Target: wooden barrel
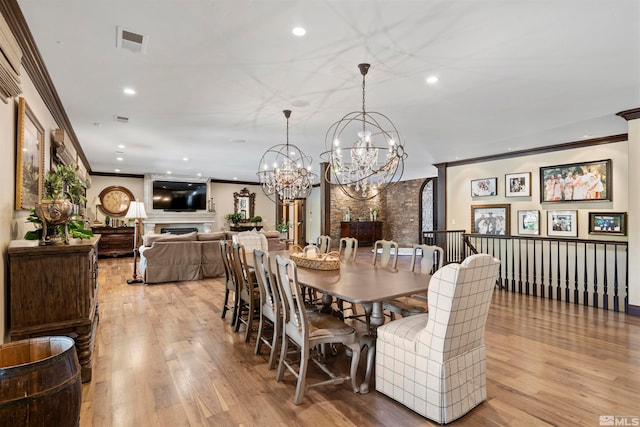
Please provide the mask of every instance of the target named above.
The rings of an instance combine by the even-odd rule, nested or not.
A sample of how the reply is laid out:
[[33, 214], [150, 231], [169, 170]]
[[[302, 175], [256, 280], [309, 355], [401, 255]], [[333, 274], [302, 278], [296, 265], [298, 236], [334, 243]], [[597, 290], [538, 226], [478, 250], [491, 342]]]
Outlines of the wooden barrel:
[[63, 336], [53, 336], [28, 339], [0, 345], [0, 426], [79, 426], [81, 400], [81, 372], [73, 339]]

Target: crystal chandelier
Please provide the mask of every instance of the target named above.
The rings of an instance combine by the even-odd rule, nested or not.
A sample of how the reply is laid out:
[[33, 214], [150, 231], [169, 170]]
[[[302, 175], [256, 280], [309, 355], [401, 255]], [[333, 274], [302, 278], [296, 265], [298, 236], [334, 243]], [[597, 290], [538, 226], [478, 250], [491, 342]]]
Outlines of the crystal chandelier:
[[[407, 156], [395, 125], [385, 115], [375, 112], [367, 112], [365, 108], [365, 77], [370, 67], [370, 64], [358, 64], [362, 77], [362, 111], [356, 111], [349, 113], [330, 127], [325, 138], [326, 151], [322, 155], [323, 159], [327, 160], [329, 164], [324, 177], [330, 182], [338, 184], [342, 191], [348, 196], [357, 200], [364, 200], [371, 199], [400, 180], [404, 170], [404, 161]], [[356, 137], [358, 138], [350, 145], [343, 145], [341, 141]]]
[[289, 118], [291, 114], [291, 110], [284, 110], [283, 112], [287, 120], [286, 137], [286, 143], [275, 145], [267, 150], [261, 158], [257, 174], [264, 193], [274, 202], [278, 199], [284, 201], [306, 198], [310, 194], [315, 176], [311, 171], [311, 157], [306, 155], [295, 145], [289, 143]]

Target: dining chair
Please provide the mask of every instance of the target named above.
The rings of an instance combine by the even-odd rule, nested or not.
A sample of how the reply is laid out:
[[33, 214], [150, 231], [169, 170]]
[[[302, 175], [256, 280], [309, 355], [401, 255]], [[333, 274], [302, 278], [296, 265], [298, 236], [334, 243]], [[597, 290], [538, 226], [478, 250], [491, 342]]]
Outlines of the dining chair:
[[[219, 240], [225, 274], [225, 294], [221, 314], [221, 318], [225, 318], [227, 311], [231, 310], [232, 314], [231, 325], [235, 326], [237, 313], [236, 310], [236, 301], [238, 297], [238, 285], [236, 279], [235, 273], [232, 266], [232, 256], [230, 243], [226, 240]], [[229, 298], [231, 293], [233, 293], [233, 301], [230, 303]]]
[[238, 303], [236, 309], [237, 314], [236, 316], [235, 331], [238, 332], [241, 324], [246, 324], [245, 337], [245, 342], [249, 341], [253, 326], [256, 310], [259, 306], [260, 302], [260, 295], [259, 290], [255, 283], [254, 274], [249, 268], [246, 259], [246, 254], [244, 246], [238, 243], [232, 245], [235, 276], [238, 283]]
[[380, 259], [380, 266], [384, 268], [388, 267], [391, 261], [391, 270], [397, 270], [398, 252], [399, 246], [397, 242], [390, 240], [379, 240], [374, 243], [372, 263], [376, 267], [378, 256], [378, 249], [381, 248]]
[[[444, 257], [443, 249], [434, 245], [418, 244], [414, 244], [412, 250], [412, 258], [410, 263], [411, 271], [415, 271], [416, 263], [418, 259], [418, 254], [420, 251], [420, 273], [425, 274], [431, 274], [441, 268], [442, 268]], [[434, 266], [436, 267], [434, 271]]]
[[430, 280], [428, 289], [429, 313], [388, 322], [377, 329], [375, 366], [376, 390], [388, 396], [423, 416], [441, 424], [446, 424], [461, 417], [487, 398], [486, 389], [486, 351], [484, 341], [484, 333], [487, 316], [500, 267], [500, 261], [487, 254], [476, 254], [467, 258], [460, 264], [448, 264], [434, 273]]
[[[305, 392], [308, 388], [329, 384], [338, 385], [350, 379], [353, 391], [357, 393], [359, 389], [356, 383], [356, 373], [360, 356], [360, 347], [355, 329], [330, 314], [316, 313], [310, 316], [305, 308], [297, 277], [297, 268], [294, 262], [276, 255], [277, 272], [276, 276], [278, 289], [280, 293], [283, 310], [283, 340], [276, 377], [277, 382], [282, 381], [286, 369], [297, 378], [297, 383], [294, 398], [294, 404], [301, 404]], [[318, 350], [329, 344], [339, 344], [346, 346], [351, 349], [351, 359], [350, 372], [348, 376], [337, 376], [331, 372], [328, 366], [317, 359]], [[324, 372], [329, 375], [330, 379], [307, 385], [307, 370], [311, 360]], [[294, 361], [287, 358], [290, 342], [299, 349], [299, 358]], [[299, 364], [298, 370], [294, 369], [296, 364]]]
[[339, 251], [340, 259], [349, 262], [354, 262], [356, 261], [358, 246], [358, 239], [351, 237], [344, 237], [340, 239], [339, 247]]
[[326, 235], [319, 235], [317, 239], [316, 244], [318, 248], [319, 253], [328, 253], [330, 250], [331, 244], [331, 240], [330, 236]]
[[246, 252], [252, 254], [254, 249], [257, 249], [265, 251], [269, 251], [268, 245], [268, 241], [265, 235], [262, 233], [248, 231], [246, 232], [241, 232], [232, 236], [232, 242], [242, 244], [244, 247]]
[[[254, 252], [254, 264], [258, 286], [260, 294], [259, 317], [259, 324], [256, 342], [255, 354], [259, 355], [263, 344], [267, 345], [270, 349], [270, 353], [268, 365], [269, 370], [273, 369], [275, 365], [277, 344], [282, 334], [282, 311], [280, 298], [275, 281], [275, 277], [272, 274], [269, 256], [266, 252], [256, 249]], [[265, 330], [268, 322], [272, 327], [272, 335], [270, 341], [265, 335]]]

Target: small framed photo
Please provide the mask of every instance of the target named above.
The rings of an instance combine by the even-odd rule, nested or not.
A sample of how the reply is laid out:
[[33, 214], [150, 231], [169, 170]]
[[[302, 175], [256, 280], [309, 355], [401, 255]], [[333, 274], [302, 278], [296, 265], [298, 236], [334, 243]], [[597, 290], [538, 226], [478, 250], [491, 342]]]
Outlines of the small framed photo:
[[494, 205], [475, 205], [471, 206], [471, 229], [473, 233], [481, 234], [500, 235], [510, 235], [510, 204], [496, 204]]
[[518, 234], [523, 235], [539, 235], [539, 231], [540, 217], [538, 210], [520, 210], [517, 212], [518, 216]]
[[521, 173], [505, 174], [505, 197], [520, 197], [531, 196], [531, 175], [531, 172]]
[[616, 235], [624, 236], [627, 234], [626, 225], [626, 212], [589, 212], [589, 234]]
[[497, 177], [491, 178], [486, 178], [471, 180], [471, 196], [476, 197], [493, 196], [497, 195]]
[[547, 211], [547, 236], [568, 237], [578, 237], [578, 227], [577, 210], [565, 210], [563, 211]]
[[540, 167], [540, 203], [555, 202], [598, 201], [612, 201], [612, 172], [611, 159], [604, 160], [552, 166]]

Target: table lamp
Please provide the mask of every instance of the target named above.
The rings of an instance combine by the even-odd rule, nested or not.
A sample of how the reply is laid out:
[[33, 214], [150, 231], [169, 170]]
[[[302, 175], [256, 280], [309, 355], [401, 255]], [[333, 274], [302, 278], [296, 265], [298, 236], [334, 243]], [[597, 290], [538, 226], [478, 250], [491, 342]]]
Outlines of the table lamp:
[[99, 196], [95, 196], [92, 202], [92, 203], [95, 207], [95, 217], [94, 224], [100, 224], [100, 222], [98, 220], [98, 206], [101, 206], [101, 201]]
[[129, 208], [125, 216], [126, 219], [135, 219], [134, 230], [134, 254], [133, 277], [132, 279], [126, 280], [128, 284], [138, 283], [142, 283], [144, 281], [140, 278], [138, 278], [137, 273], [138, 231], [138, 226], [141, 219], [147, 218], [144, 202], [134, 201], [130, 202]]

